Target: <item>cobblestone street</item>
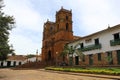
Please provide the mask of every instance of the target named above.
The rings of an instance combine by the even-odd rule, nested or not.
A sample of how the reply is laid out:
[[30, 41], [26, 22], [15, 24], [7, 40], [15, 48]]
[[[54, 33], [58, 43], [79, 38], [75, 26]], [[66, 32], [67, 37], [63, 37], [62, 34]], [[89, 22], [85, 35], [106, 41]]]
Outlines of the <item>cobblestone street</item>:
[[0, 80], [116, 80], [114, 79], [105, 78], [95, 77], [85, 76], [81, 75], [83, 76], [78, 75], [64, 74], [57, 72], [59, 73], [55, 72], [47, 71], [38, 69], [34, 70], [19, 70], [5, 69], [0, 69]]

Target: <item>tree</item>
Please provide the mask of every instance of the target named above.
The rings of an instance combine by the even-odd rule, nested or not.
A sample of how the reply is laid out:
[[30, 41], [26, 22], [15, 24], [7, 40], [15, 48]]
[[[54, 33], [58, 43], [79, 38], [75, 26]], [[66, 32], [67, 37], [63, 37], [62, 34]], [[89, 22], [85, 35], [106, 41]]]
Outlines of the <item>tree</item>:
[[4, 1], [0, 0], [0, 60], [4, 60], [7, 59], [7, 55], [11, 53], [13, 53], [13, 51], [14, 51], [8, 43], [9, 41], [9, 36], [10, 32], [13, 28], [15, 21], [14, 23], [14, 19], [13, 16], [9, 16], [4, 14], [4, 12], [2, 12], [3, 2]]
[[31, 54], [29, 54], [25, 57], [30, 58], [35, 57], [37, 55]]
[[[63, 59], [63, 63], [65, 60], [65, 56], [69, 55], [69, 65], [73, 65], [73, 54], [75, 53], [81, 58], [79, 59], [83, 59], [84, 55], [80, 49], [78, 48], [77, 48], [80, 44], [75, 45], [74, 48], [72, 45], [71, 47], [66, 44], [64, 47], [64, 48], [60, 55], [61, 55]], [[71, 54], [71, 58], [70, 56]]]

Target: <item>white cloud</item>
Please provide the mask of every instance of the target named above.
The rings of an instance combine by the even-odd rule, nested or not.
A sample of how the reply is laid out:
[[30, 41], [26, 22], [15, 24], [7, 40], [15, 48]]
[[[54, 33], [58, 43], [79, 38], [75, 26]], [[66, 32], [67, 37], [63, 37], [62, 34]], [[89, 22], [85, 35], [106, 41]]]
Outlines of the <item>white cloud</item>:
[[[120, 7], [120, 5], [118, 5], [118, 2], [120, 1], [114, 0], [115, 1], [110, 0], [112, 1], [108, 0], [82, 0], [68, 1], [68, 0], [65, 2], [69, 2], [68, 5], [64, 5], [67, 6], [68, 6], [72, 8], [73, 10], [73, 23], [75, 24], [73, 24], [76, 30], [74, 30], [75, 35], [76, 33], [78, 34], [79, 32], [79, 36], [84, 35], [84, 36], [100, 30], [102, 30], [108, 27], [108, 25], [109, 23], [111, 27], [112, 26], [116, 25], [120, 23], [120, 14], [119, 16], [120, 10], [119, 12], [118, 7]], [[78, 29], [80, 30], [77, 30]]]
[[110, 24], [110, 26], [114, 26], [115, 25], [120, 24], [120, 15], [119, 7], [120, 7], [119, 3], [120, 1], [116, 0], [50, 0], [52, 1], [46, 0], [8, 0], [4, 0], [4, 2], [6, 6], [4, 9], [4, 10], [6, 13], [14, 16], [16, 20], [16, 25], [17, 27], [11, 32], [10, 39], [10, 43], [12, 43], [15, 49], [17, 54], [21, 54], [34, 53], [36, 50], [37, 49], [41, 50], [42, 42], [43, 23], [48, 19], [53, 20], [54, 22], [56, 10], [57, 12], [61, 7], [62, 6], [67, 9], [72, 9], [73, 17], [73, 28], [74, 33], [80, 36], [84, 36], [100, 30], [104, 29], [108, 27], [108, 24]]
[[[43, 23], [44, 17], [40, 17], [42, 16], [34, 9], [33, 10], [33, 5], [31, 4], [29, 0], [22, 0], [24, 1], [16, 0], [5, 0], [4, 2], [6, 6], [5, 5], [4, 11], [6, 14], [13, 15], [15, 18], [16, 24], [16, 28], [13, 29], [10, 36], [10, 44], [13, 44], [16, 54], [26, 54], [35, 53], [35, 50], [38, 49], [39, 49], [39, 51], [41, 50], [41, 46], [42, 36], [41, 38], [42, 34], [43, 26], [41, 26], [41, 24], [43, 25]], [[36, 35], [36, 34], [40, 34], [41, 35]]]
[[[16, 34], [13, 35], [10, 37], [11, 43], [14, 43], [13, 47], [16, 51], [14, 52], [18, 52], [15, 54], [24, 54], [22, 55], [31, 54], [36, 54], [36, 50], [39, 48], [40, 49], [40, 44], [42, 43], [37, 44], [39, 43], [35, 42], [28, 38], [24, 36], [20, 35], [14, 35]], [[41, 50], [39, 50], [39, 51], [40, 51]]]
[[[23, 1], [18, 0], [14, 0], [10, 1], [6, 0], [5, 3], [6, 3], [5, 12], [8, 14], [10, 14], [14, 16], [16, 21], [17, 27], [24, 28], [28, 28], [36, 31], [37, 29], [37, 31], [40, 30], [42, 31], [42, 26], [39, 25], [42, 20], [43, 16], [42, 18], [39, 13], [32, 8], [33, 5], [31, 4], [29, 0], [21, 0]], [[26, 27], [23, 27], [24, 26]]]

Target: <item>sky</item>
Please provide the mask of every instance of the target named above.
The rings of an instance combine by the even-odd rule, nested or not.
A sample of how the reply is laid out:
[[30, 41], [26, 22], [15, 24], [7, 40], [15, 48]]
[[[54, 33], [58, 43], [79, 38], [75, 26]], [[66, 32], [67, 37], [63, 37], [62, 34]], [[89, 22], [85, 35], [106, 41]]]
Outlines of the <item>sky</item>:
[[39, 53], [41, 53], [42, 43], [43, 29], [43, 25], [47, 20], [48, 19], [51, 21], [55, 21], [55, 15], [57, 10], [58, 12], [61, 8], [62, 5], [64, 9], [72, 10], [73, 28], [74, 35], [79, 36], [85, 36], [96, 32], [107, 28], [109, 23], [110, 27], [120, 24], [120, 5], [120, 0], [4, 0], [4, 4], [5, 6], [3, 9], [4, 13], [9, 15], [14, 16], [16, 24], [15, 23], [15, 27], [10, 33], [10, 35], [9, 44], [13, 44], [13, 48], [14, 48], [16, 54], [19, 55], [36, 54], [36, 50], [38, 49]]

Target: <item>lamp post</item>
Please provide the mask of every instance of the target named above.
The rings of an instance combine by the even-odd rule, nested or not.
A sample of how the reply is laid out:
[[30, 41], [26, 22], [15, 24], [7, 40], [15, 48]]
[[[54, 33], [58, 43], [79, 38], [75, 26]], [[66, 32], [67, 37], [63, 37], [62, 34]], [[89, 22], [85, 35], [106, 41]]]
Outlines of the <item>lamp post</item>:
[[36, 51], [36, 63], [38, 60], [38, 48]]
[[57, 56], [58, 52], [56, 52], [56, 67], [57, 65]]

